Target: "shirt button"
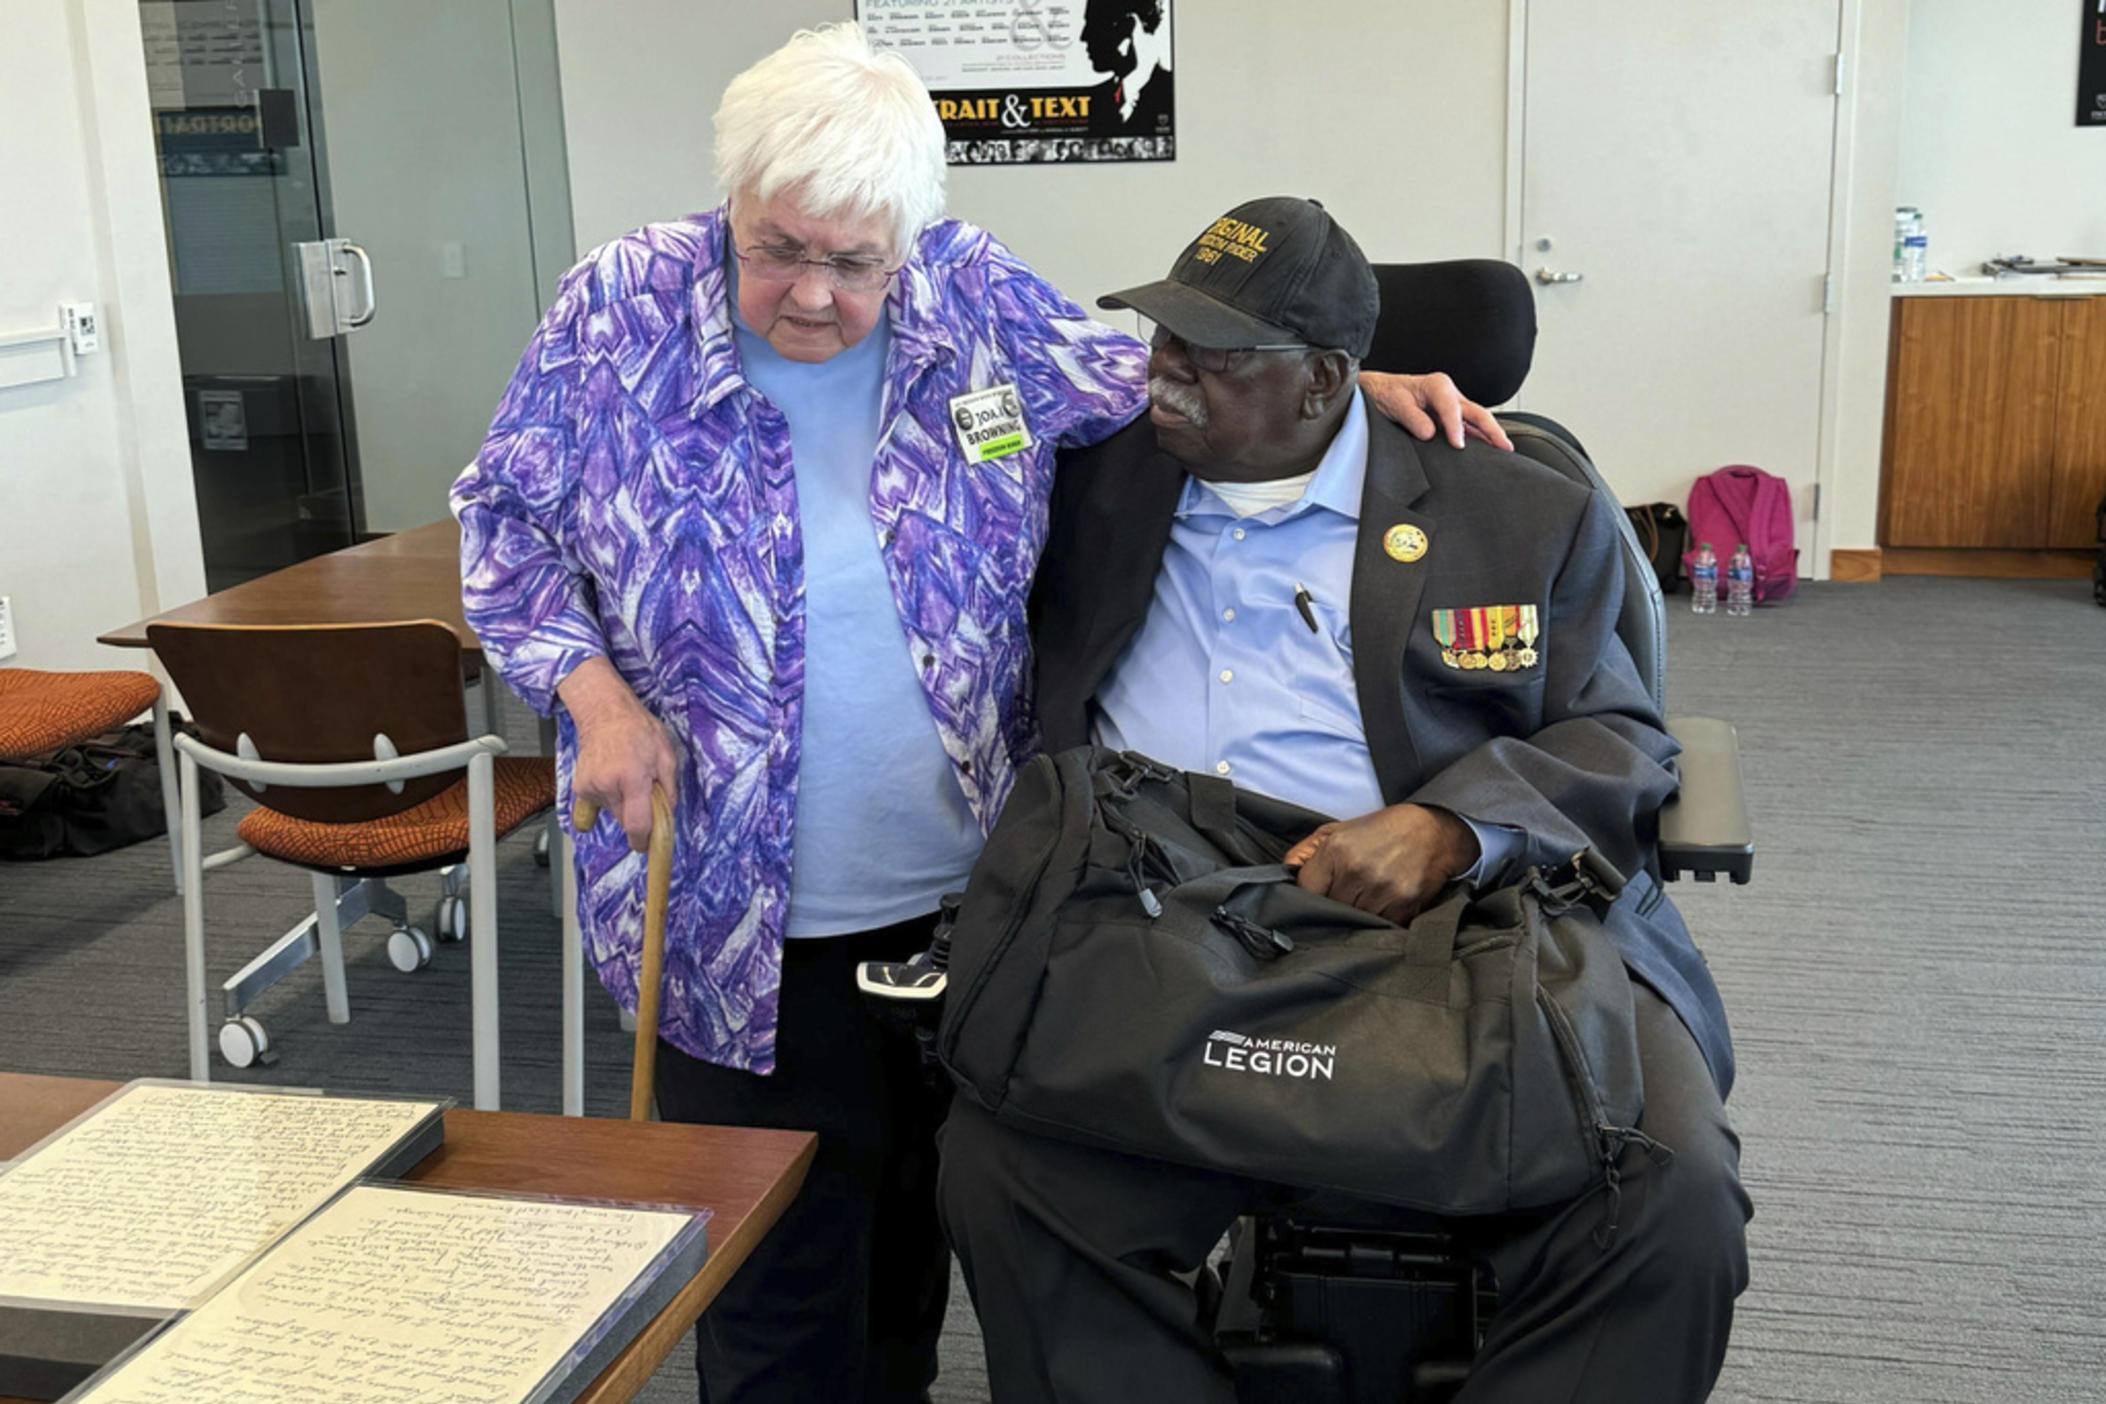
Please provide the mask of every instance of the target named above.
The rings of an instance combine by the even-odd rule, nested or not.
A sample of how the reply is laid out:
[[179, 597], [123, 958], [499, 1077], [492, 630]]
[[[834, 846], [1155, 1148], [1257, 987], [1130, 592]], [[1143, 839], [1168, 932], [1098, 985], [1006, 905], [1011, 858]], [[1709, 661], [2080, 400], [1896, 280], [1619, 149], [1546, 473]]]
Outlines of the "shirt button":
[[936, 660], [932, 653], [925, 653], [921, 659], [921, 667], [925, 670], [933, 668], [935, 664]]
[[1228, 683], [1232, 681], [1234, 672], [1230, 669], [1222, 669], [1219, 674], [1219, 680], [1223, 683]]
[[1235, 617], [1235, 611], [1233, 607], [1224, 609], [1222, 617], [1226, 621], [1233, 621]]
[[969, 775], [972, 773], [972, 763], [968, 760], [959, 762], [959, 767], [962, 774]]
[[1246, 536], [1246, 529], [1239, 527], [1233, 529], [1231, 534], [1233, 538], [1238, 541], [1244, 540]]
[[1218, 774], [1225, 775], [1231, 773], [1231, 764], [1225, 760], [1218, 761], [1215, 768]]
[[878, 538], [881, 547], [890, 547], [894, 538], [894, 532], [888, 528], [880, 531]]

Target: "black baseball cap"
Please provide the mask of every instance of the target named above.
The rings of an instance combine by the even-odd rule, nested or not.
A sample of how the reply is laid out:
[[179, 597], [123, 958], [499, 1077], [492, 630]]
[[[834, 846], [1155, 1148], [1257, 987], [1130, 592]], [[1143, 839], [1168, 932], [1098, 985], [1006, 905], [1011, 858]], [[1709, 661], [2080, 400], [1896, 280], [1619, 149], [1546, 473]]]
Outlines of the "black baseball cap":
[[1193, 345], [1228, 349], [1298, 342], [1364, 357], [1371, 345], [1379, 308], [1379, 291], [1373, 271], [1358, 245], [1316, 201], [1293, 197], [1270, 197], [1241, 204], [1208, 226], [1179, 256], [1167, 278], [1098, 298], [1100, 308], [1132, 308]]

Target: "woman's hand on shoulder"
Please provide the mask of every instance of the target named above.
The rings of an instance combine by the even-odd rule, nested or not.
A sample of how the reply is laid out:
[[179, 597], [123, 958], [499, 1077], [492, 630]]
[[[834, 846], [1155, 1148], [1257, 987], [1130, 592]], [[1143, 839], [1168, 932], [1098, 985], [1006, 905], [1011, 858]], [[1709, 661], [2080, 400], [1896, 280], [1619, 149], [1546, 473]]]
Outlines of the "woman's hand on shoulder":
[[1451, 378], [1442, 372], [1414, 375], [1362, 370], [1358, 378], [1376, 408], [1421, 441], [1432, 439], [1438, 430], [1453, 447], [1463, 448], [1467, 438], [1475, 438], [1511, 452], [1512, 443], [1489, 410], [1463, 397]]
[[575, 723], [579, 743], [572, 782], [576, 796], [616, 815], [634, 851], [646, 849], [652, 824], [650, 797], [653, 782], [663, 787], [670, 802], [677, 794], [677, 758], [662, 724], [648, 711], [605, 657], [593, 657], [580, 664], [559, 684], [558, 694]]

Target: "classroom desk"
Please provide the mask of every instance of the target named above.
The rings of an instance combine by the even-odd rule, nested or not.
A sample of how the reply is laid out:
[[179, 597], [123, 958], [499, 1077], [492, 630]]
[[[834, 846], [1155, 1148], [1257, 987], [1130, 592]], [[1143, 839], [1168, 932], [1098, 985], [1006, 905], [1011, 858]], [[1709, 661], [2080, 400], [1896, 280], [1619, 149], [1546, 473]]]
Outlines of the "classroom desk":
[[[106, 633], [97, 642], [113, 647], [148, 648], [147, 625], [158, 622], [289, 626], [431, 620], [445, 623], [460, 640], [465, 666], [481, 671], [480, 643], [463, 618], [459, 565], [460, 533], [458, 523], [449, 518], [310, 559]], [[567, 1115], [583, 1113], [583, 952], [573, 887], [571, 850], [567, 831], [559, 824], [560, 854], [552, 854], [562, 885], [559, 903], [563, 934], [562, 1107]], [[494, 686], [487, 677], [482, 689], [484, 729], [498, 729]], [[552, 752], [553, 733], [544, 722], [543, 743]]]
[[[445, 1113], [445, 1143], [404, 1177], [405, 1182], [464, 1189], [523, 1191], [710, 1209], [707, 1258], [699, 1272], [578, 1397], [580, 1404], [613, 1404], [633, 1398], [799, 1191], [813, 1156], [816, 1138], [808, 1133], [453, 1109]], [[0, 1160], [13, 1157], [119, 1088], [121, 1083], [0, 1072]]]

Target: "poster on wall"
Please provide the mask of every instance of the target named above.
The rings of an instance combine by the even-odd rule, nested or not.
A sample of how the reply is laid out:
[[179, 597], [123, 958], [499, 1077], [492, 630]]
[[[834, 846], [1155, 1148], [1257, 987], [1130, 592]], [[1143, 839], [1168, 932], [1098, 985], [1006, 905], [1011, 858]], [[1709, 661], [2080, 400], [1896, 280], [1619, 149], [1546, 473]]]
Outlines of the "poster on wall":
[[2106, 126], [2106, 0], [2083, 0], [2082, 32], [2080, 42], [2078, 97], [2076, 120], [2078, 126]]
[[1171, 0], [949, 0], [857, 0], [856, 15], [875, 47], [897, 53], [915, 68], [930, 89], [947, 133], [950, 165], [1174, 160], [1175, 152]]

